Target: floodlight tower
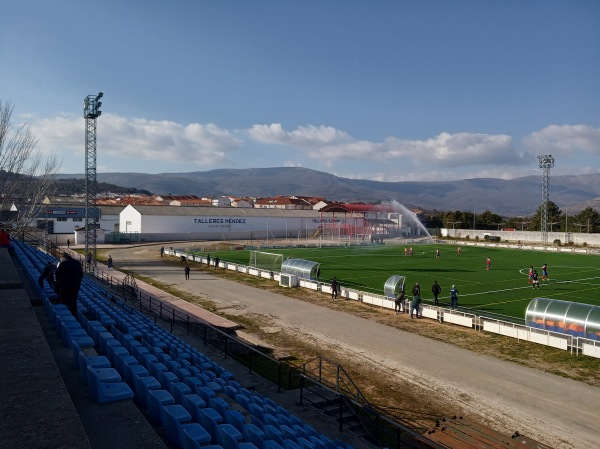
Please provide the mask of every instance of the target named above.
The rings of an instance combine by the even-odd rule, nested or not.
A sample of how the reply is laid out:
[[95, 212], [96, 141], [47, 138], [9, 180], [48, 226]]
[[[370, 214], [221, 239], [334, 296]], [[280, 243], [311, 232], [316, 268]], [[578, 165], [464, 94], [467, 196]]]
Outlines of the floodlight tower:
[[541, 233], [543, 246], [546, 247], [548, 243], [548, 213], [549, 191], [549, 184], [550, 168], [554, 167], [554, 158], [550, 155], [543, 155], [539, 156], [538, 155], [539, 167], [543, 169], [542, 195], [541, 220]]
[[85, 170], [86, 192], [85, 215], [85, 253], [86, 257], [91, 254], [94, 265], [96, 262], [96, 225], [98, 214], [95, 205], [97, 190], [96, 165], [96, 125], [97, 119], [101, 114], [100, 108], [102, 104], [100, 100], [103, 96], [102, 91], [96, 95], [89, 95], [84, 98], [84, 106], [83, 115], [85, 119]]

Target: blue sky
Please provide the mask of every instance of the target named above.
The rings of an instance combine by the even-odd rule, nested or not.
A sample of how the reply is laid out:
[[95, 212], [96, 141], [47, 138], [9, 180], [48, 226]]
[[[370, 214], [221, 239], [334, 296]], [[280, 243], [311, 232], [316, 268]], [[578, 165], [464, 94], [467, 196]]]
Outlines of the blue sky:
[[218, 168], [305, 167], [345, 177], [389, 181], [428, 181], [482, 177], [509, 178], [540, 173], [536, 155], [552, 154], [556, 160], [552, 175], [600, 172], [600, 2], [572, 0], [369, 1], [337, 0], [276, 1], [142, 0], [58, 0], [54, 2], [22, 0], [4, 6], [0, 18], [0, 101], [14, 103], [13, 123], [29, 122], [39, 139], [38, 150], [59, 155], [62, 173], [84, 173], [84, 139], [83, 98], [103, 91], [102, 116], [98, 119], [97, 172], [131, 172], [154, 173], [202, 171]]

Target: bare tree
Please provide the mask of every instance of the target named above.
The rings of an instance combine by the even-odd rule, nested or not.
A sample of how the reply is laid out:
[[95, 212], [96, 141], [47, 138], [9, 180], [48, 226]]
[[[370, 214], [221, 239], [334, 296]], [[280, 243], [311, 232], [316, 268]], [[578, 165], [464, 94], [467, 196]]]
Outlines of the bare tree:
[[[55, 154], [45, 157], [35, 149], [38, 141], [27, 122], [17, 126], [13, 126], [12, 121], [13, 104], [10, 102], [0, 103], [0, 210], [3, 214], [2, 219], [4, 225], [13, 231], [17, 231], [30, 224], [39, 212], [39, 206], [53, 184], [53, 178], [61, 166]], [[19, 212], [7, 214], [13, 203]]]

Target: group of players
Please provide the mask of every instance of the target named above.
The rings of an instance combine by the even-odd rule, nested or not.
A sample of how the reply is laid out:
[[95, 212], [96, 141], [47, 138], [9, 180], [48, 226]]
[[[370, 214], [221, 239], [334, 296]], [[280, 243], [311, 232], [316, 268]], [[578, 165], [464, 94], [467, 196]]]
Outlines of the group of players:
[[[540, 288], [540, 279], [537, 270], [534, 269], [534, 266], [530, 266], [528, 277], [528, 284], [532, 285], [532, 288]], [[542, 275], [541, 280], [547, 281], [549, 278], [547, 269], [547, 265], [545, 262], [542, 268]], [[404, 256], [413, 257], [413, 248], [407, 249], [405, 246], [404, 251]], [[489, 256], [486, 260], [486, 270], [490, 271], [491, 267], [491, 259]], [[440, 250], [436, 248], [435, 257], [436, 260], [440, 260]], [[457, 255], [460, 256], [461, 254], [461, 249], [459, 245], [457, 248]]]
[[[538, 288], [540, 288], [540, 281], [539, 276], [537, 272], [537, 270], [535, 270], [533, 266], [530, 266], [528, 277], [528, 284], [531, 284], [533, 289]], [[545, 263], [542, 267], [542, 280], [547, 281], [549, 278], [547, 268], [547, 264]]]

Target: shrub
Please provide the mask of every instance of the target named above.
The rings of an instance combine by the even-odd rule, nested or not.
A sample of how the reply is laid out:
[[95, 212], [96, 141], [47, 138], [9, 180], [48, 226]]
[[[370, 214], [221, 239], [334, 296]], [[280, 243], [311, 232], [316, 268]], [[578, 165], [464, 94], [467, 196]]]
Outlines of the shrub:
[[553, 242], [553, 244], [557, 246], [561, 246], [561, 240], [559, 239], [555, 239]]

